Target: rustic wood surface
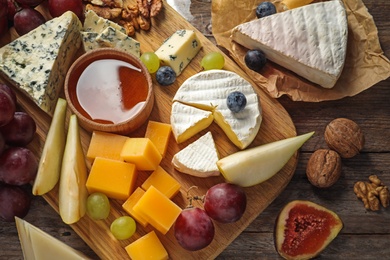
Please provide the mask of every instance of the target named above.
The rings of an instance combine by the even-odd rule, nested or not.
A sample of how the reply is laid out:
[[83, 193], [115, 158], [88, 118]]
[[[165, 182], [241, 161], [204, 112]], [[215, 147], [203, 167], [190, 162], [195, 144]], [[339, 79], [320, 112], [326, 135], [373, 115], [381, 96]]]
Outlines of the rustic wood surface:
[[[338, 213], [344, 223], [344, 227], [339, 236], [321, 254], [320, 259], [389, 259], [390, 253], [390, 208], [382, 209], [377, 212], [366, 211], [353, 192], [353, 186], [356, 181], [365, 180], [371, 174], [377, 174], [385, 184], [390, 185], [390, 107], [388, 99], [390, 95], [390, 79], [379, 83], [373, 87], [354, 97], [333, 101], [315, 103], [293, 102], [285, 97], [278, 99], [290, 115], [295, 125], [297, 133], [303, 133], [314, 130], [317, 132], [316, 136], [307, 142], [300, 152], [297, 168], [292, 179], [285, 189], [217, 258], [222, 259], [279, 259], [273, 244], [273, 230], [276, 217], [282, 206], [294, 199], [306, 199], [321, 204]], [[366, 144], [361, 154], [351, 159], [343, 160], [343, 171], [340, 180], [331, 188], [324, 190], [317, 189], [310, 185], [305, 174], [306, 164], [311, 153], [317, 149], [327, 147], [322, 136], [327, 123], [337, 117], [346, 117], [354, 120], [361, 126], [366, 138]], [[75, 248], [82, 251], [94, 259], [99, 258], [93, 251], [75, 232], [72, 228], [62, 222], [58, 215], [48, 203], [42, 198], [35, 198], [26, 220], [30, 221], [44, 230]], [[390, 2], [386, 0], [363, 0], [377, 25], [381, 44], [386, 56], [390, 58], [390, 37], [388, 13], [390, 12]], [[210, 9], [211, 1], [192, 0], [190, 5], [182, 4], [189, 1], [175, 1], [177, 7], [186, 8], [182, 14], [213, 42], [210, 32]], [[0, 259], [22, 259], [22, 253], [14, 224], [0, 222]], [[118, 259], [113, 255], [111, 259]]]

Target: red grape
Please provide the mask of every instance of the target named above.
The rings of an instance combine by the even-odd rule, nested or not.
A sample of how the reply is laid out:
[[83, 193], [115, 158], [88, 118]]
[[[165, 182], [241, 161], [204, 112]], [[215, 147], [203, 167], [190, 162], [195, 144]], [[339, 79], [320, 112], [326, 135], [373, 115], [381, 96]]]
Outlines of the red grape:
[[18, 4], [15, 0], [6, 0], [7, 2], [7, 6], [8, 6], [7, 10], [8, 10], [7, 16], [9, 21], [13, 23], [14, 16], [20, 8]]
[[5, 149], [5, 141], [3, 136], [0, 132], [0, 156]]
[[0, 132], [2, 133], [6, 143], [13, 146], [24, 146], [30, 143], [34, 137], [36, 130], [36, 124], [33, 118], [28, 114], [24, 112], [15, 112], [12, 120], [6, 125], [0, 128]]
[[0, 185], [0, 218], [8, 222], [14, 221], [15, 216], [22, 218], [26, 216], [30, 208], [31, 201], [31, 197], [27, 191], [23, 187], [1, 184]]
[[79, 18], [81, 20], [83, 20], [83, 15], [84, 13], [82, 0], [49, 0], [48, 2], [50, 15], [51, 14], [54, 18], [60, 16], [67, 11], [71, 11], [76, 14]]
[[27, 184], [34, 180], [37, 173], [38, 166], [38, 162], [35, 156], [28, 148], [20, 147], [11, 147], [4, 151], [0, 157], [0, 181], [12, 185], [22, 185]]
[[199, 208], [188, 208], [183, 210], [176, 220], [174, 227], [174, 233], [175, 237], [180, 245], [185, 249], [191, 251], [195, 251], [204, 248], [209, 245], [212, 241], [214, 237], [215, 232], [214, 225], [212, 221], [205, 211]]
[[16, 108], [16, 102], [14, 98], [14, 94], [10, 88], [6, 85], [2, 84], [0, 84], [0, 127], [5, 125], [7, 124], [13, 119]]
[[8, 29], [8, 24], [7, 9], [7, 5], [6, 0], [0, 0], [0, 36], [4, 34]]
[[20, 4], [25, 6], [34, 7], [35, 7], [42, 3], [45, 0], [15, 0]]
[[209, 189], [206, 193], [204, 201], [204, 209], [209, 216], [213, 219], [219, 222], [224, 223], [231, 223], [236, 221], [240, 219], [245, 211], [247, 202], [246, 195], [243, 189], [237, 185], [232, 184], [228, 183], [221, 183], [215, 185]]
[[46, 21], [42, 14], [38, 11], [32, 8], [23, 8], [15, 14], [14, 19], [14, 27], [16, 31], [20, 36], [25, 34], [45, 23]]

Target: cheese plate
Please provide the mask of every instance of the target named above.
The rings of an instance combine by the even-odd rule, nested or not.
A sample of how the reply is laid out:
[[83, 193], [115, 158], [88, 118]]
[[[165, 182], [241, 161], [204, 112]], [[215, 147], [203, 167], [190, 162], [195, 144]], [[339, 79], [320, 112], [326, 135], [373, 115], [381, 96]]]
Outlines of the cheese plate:
[[[169, 254], [169, 259], [181, 259], [185, 257], [189, 259], [214, 259], [279, 195], [289, 182], [296, 168], [298, 157], [297, 152], [279, 173], [269, 180], [261, 184], [245, 189], [248, 201], [246, 210], [242, 218], [237, 222], [230, 224], [223, 224], [215, 223], [216, 232], [213, 242], [207, 247], [199, 251], [191, 252], [184, 249], [177, 244], [172, 227], [167, 234], [156, 233]], [[134, 38], [140, 42], [141, 52], [157, 50], [163, 41], [179, 29], [190, 29], [195, 31], [203, 46], [200, 51], [178, 77], [174, 84], [167, 86], [160, 86], [153, 75], [154, 89], [156, 101], [149, 119], [169, 124], [173, 96], [185, 80], [201, 71], [200, 61], [204, 55], [212, 51], [219, 51], [219, 49], [164, 1], [164, 7], [161, 13], [152, 20], [152, 26], [150, 30], [137, 32]], [[116, 240], [110, 232], [110, 224], [115, 218], [126, 214], [121, 205], [123, 201], [111, 200], [111, 213], [105, 221], [94, 221], [86, 215], [79, 222], [70, 225], [75, 231], [101, 259], [129, 259], [124, 247], [153, 230], [150, 225], [144, 228], [138, 225], [136, 233], [129, 239], [120, 241]], [[195, 195], [203, 195], [211, 186], [224, 181], [223, 176], [217, 176], [202, 178], [187, 175], [176, 171], [171, 163], [173, 156], [188, 145], [209, 131], [213, 134], [221, 158], [239, 150], [228, 138], [217, 124], [213, 123], [206, 129], [182, 143], [177, 144], [174, 138], [170, 138], [168, 149], [161, 163], [162, 167], [180, 182], [181, 186], [180, 192], [172, 200], [183, 209], [188, 205], [187, 193], [191, 186], [197, 186], [197, 189], [191, 189], [190, 194]], [[293, 136], [297, 134], [293, 123], [289, 115], [279, 102], [270, 97], [263, 89], [254, 87], [260, 100], [263, 118], [259, 132], [249, 147], [252, 147]], [[41, 109], [23, 93], [17, 91], [18, 104], [35, 119], [37, 126], [36, 136], [29, 147], [39, 158], [41, 153], [51, 121], [51, 116]], [[225, 56], [226, 63], [223, 70], [233, 71], [255, 85], [247, 75], [232, 60]], [[43, 197], [58, 213], [58, 185]], [[92, 134], [80, 128], [83, 149], [86, 153]], [[0, 39], [0, 47], [19, 37], [12, 28], [9, 33]], [[138, 129], [130, 134], [131, 137], [143, 137], [145, 134], [147, 122]], [[138, 186], [149, 176], [150, 172], [140, 172], [137, 182]], [[49, 18], [46, 4], [42, 5], [36, 8]], [[84, 51], [80, 49], [74, 60]], [[195, 206], [203, 206], [195, 202]], [[63, 90], [60, 95], [64, 96]], [[68, 118], [71, 113], [69, 109]]]

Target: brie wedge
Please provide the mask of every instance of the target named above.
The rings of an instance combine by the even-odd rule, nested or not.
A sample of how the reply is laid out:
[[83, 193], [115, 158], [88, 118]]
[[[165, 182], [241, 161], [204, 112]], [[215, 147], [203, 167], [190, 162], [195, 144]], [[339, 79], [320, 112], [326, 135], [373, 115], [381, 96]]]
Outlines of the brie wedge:
[[348, 28], [346, 11], [341, 0], [333, 0], [331, 1], [321, 2], [308, 5], [279, 13], [238, 25], [232, 30], [231, 39], [241, 45], [249, 49], [259, 49], [263, 51], [268, 59], [325, 88], [332, 88], [338, 79], [342, 71], [344, 66], [347, 48], [347, 44]]
[[62, 242], [22, 219], [15, 217], [15, 220], [22, 249], [25, 260], [34, 260], [71, 259], [89, 259], [85, 255]]
[[183, 173], [198, 177], [203, 177], [218, 176], [220, 173], [217, 166], [217, 162], [219, 159], [219, 155], [213, 138], [211, 132], [207, 132], [207, 133], [177, 153], [173, 156], [172, 163], [175, 169]]
[[[179, 102], [199, 109], [212, 112], [215, 121], [234, 144], [241, 149], [245, 148], [253, 141], [257, 134], [261, 125], [262, 117], [260, 102], [256, 93], [250, 83], [236, 73], [224, 70], [210, 70], [196, 74], [185, 81], [180, 87], [173, 98], [174, 104], [172, 107], [171, 120], [172, 129], [175, 137], [179, 136], [177, 130], [179, 129], [178, 124], [184, 120], [182, 115], [177, 110], [175, 103]], [[227, 106], [227, 98], [230, 93], [235, 91], [241, 91], [246, 97], [247, 103], [244, 109], [238, 113], [232, 112]], [[205, 128], [192, 126], [199, 131], [191, 131], [192, 136]], [[195, 114], [191, 114], [193, 118], [187, 118], [187, 120], [191, 120], [195, 118]]]

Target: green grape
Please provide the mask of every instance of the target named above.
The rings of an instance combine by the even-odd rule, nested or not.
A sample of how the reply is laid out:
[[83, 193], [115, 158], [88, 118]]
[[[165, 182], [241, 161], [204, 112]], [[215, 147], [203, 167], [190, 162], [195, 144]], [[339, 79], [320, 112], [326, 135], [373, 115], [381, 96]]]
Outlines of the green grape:
[[129, 216], [122, 216], [120, 217], [119, 217], [113, 221], [110, 227], [111, 232], [117, 240], [124, 240], [129, 238], [135, 233], [136, 229], [136, 223], [134, 219]]
[[90, 194], [87, 199], [87, 213], [91, 218], [95, 220], [99, 220], [106, 219], [108, 216], [110, 212], [110, 203], [107, 196], [104, 194], [99, 192], [95, 192], [95, 193]]
[[204, 69], [205, 70], [217, 69], [221, 69], [224, 67], [225, 61], [224, 56], [219, 52], [211, 52], [204, 56], [202, 60], [201, 61], [201, 65]]
[[153, 74], [154, 73], [159, 69], [160, 65], [160, 61], [157, 55], [153, 52], [146, 52], [142, 54], [140, 58], [141, 60], [147, 68], [149, 72], [149, 73]]

